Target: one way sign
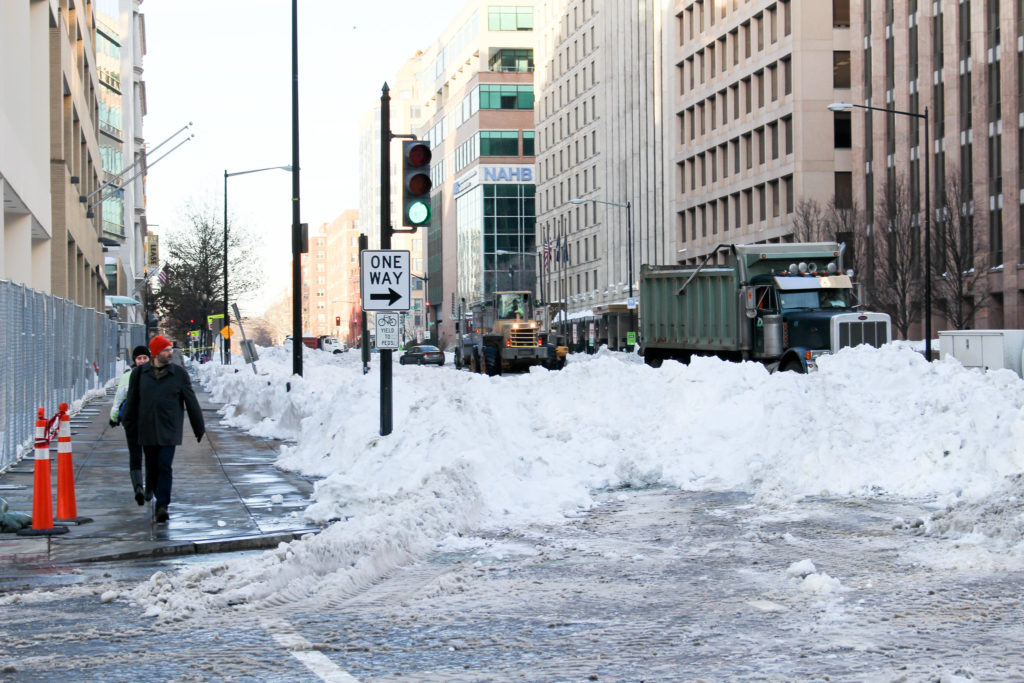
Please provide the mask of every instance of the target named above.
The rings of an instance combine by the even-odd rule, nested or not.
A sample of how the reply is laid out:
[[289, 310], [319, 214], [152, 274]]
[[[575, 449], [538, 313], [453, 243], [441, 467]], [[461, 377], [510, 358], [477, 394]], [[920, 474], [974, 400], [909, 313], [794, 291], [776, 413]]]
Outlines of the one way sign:
[[362, 308], [367, 311], [405, 311], [411, 309], [410, 274], [410, 252], [401, 250], [366, 250], [361, 253], [361, 276]]

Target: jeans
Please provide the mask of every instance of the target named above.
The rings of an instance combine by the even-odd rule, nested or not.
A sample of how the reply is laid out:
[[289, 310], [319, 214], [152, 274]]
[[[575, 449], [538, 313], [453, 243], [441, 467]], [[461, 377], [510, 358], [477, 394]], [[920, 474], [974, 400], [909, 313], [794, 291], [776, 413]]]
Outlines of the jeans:
[[134, 439], [130, 437], [126, 438], [129, 452], [129, 470], [142, 470], [143, 464], [143, 447]]
[[146, 469], [145, 475], [146, 481], [146, 488], [154, 492], [156, 509], [168, 507], [170, 503], [172, 483], [172, 465], [176, 446], [143, 445], [145, 455]]

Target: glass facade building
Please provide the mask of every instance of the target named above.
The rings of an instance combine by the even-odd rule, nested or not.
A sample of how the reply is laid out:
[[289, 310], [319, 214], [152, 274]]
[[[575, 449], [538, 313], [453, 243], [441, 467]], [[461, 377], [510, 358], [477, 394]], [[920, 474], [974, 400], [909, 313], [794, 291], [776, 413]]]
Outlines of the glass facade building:
[[536, 276], [535, 185], [531, 183], [483, 183], [457, 197], [458, 295], [468, 301], [489, 299], [494, 292], [509, 290], [534, 290]]
[[[115, 182], [124, 167], [123, 140], [123, 116], [121, 74], [121, 44], [117, 26], [119, 11], [117, 0], [101, 0], [97, 6], [96, 54], [100, 88], [98, 97], [99, 119], [99, 141], [104, 175], [103, 182]], [[126, 236], [125, 227], [123, 192], [118, 191], [102, 202], [102, 238], [113, 244], [123, 242]], [[110, 191], [104, 190], [101, 194], [108, 195]]]

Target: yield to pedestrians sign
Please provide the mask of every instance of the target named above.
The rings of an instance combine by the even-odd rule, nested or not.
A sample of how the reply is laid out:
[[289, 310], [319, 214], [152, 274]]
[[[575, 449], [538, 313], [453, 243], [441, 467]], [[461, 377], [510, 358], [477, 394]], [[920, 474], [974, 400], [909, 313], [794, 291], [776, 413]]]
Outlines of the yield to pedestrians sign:
[[361, 276], [362, 308], [367, 311], [405, 311], [411, 309], [410, 274], [410, 252], [401, 250], [366, 250], [361, 253]]

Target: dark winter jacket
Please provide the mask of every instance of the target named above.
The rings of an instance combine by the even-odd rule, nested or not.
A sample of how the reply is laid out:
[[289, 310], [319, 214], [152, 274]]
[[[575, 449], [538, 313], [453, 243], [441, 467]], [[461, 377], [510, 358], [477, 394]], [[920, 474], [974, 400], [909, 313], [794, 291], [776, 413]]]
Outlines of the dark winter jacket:
[[188, 411], [190, 424], [198, 441], [206, 433], [201, 409], [193, 390], [187, 371], [182, 367], [172, 363], [162, 367], [163, 374], [159, 378], [153, 364], [149, 363], [133, 369], [130, 379], [125, 414], [123, 422], [128, 433], [137, 432], [139, 445], [177, 446], [182, 443], [184, 409]]

